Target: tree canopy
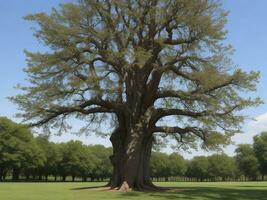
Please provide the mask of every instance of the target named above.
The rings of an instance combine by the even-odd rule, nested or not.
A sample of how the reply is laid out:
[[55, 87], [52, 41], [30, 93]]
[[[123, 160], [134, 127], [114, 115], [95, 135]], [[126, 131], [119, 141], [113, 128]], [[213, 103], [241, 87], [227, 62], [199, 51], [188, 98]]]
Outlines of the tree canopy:
[[203, 181], [207, 176], [208, 178], [208, 171], [209, 165], [208, 158], [204, 156], [197, 156], [192, 159], [192, 160], [189, 164], [187, 174], [190, 177], [195, 177], [200, 180]]
[[32, 169], [38, 167], [42, 165], [45, 159], [44, 153], [39, 149], [37, 144], [34, 138], [29, 129], [24, 126], [15, 123], [8, 119], [4, 117], [0, 117], [0, 178], [1, 180], [6, 170], [13, 169], [13, 181], [17, 181], [20, 170], [24, 168]]
[[251, 145], [247, 144], [241, 144], [236, 150], [236, 157], [238, 165], [240, 170], [245, 176], [255, 180], [259, 173], [259, 163]]
[[237, 170], [236, 169], [236, 164], [234, 159], [230, 157], [225, 154], [215, 154], [213, 155], [208, 157], [209, 163], [208, 172], [208, 176], [212, 178], [221, 177], [223, 181], [224, 180], [229, 177], [233, 177], [235, 174]]

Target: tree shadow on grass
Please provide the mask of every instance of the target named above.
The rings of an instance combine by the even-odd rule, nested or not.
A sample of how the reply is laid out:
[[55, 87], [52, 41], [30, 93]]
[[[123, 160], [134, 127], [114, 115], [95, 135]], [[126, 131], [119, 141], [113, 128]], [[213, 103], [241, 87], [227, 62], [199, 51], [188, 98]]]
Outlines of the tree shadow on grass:
[[[267, 191], [267, 187], [262, 185], [257, 185], [259, 186], [255, 185], [256, 186], [248, 185], [241, 185], [237, 187], [244, 188], [266, 188]], [[267, 198], [266, 197], [266, 199], [267, 199]]]
[[176, 191], [168, 192], [164, 192], [158, 193], [159, 192], [148, 193], [136, 192], [124, 193], [120, 193], [118, 198], [137, 197], [141, 199], [142, 199], [146, 197], [152, 197], [152, 199], [183, 199], [200, 200], [198, 199], [205, 200], [259, 200], [266, 200], [267, 198], [267, 190], [253, 189], [237, 189], [209, 187], [200, 187], [196, 188], [188, 187], [189, 188], [183, 187], [178, 187], [180, 188], [176, 188]]
[[69, 190], [84, 190], [97, 189], [103, 189], [103, 190], [107, 187], [104, 185], [102, 186], [94, 186], [84, 187], [72, 188]]

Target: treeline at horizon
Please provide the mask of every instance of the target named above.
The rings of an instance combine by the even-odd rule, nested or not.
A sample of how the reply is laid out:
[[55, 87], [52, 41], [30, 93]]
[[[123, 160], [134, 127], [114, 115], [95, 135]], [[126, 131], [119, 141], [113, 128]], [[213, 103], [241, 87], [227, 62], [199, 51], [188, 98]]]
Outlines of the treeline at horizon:
[[[71, 141], [64, 143], [56, 143], [49, 141], [49, 137], [45, 135], [41, 135], [34, 137], [30, 130], [23, 126], [15, 123], [4, 117], [0, 117], [0, 181], [107, 181], [112, 175], [112, 166], [110, 160], [112, 156], [112, 148], [107, 148], [102, 145], [86, 145], [79, 141]], [[247, 181], [266, 180], [267, 164], [267, 132], [264, 132], [259, 135], [254, 137], [254, 144], [245, 144], [239, 145], [236, 149], [236, 155], [232, 157], [222, 153], [209, 156], [196, 156], [189, 161], [177, 153], [168, 154], [157, 151], [152, 151], [150, 166], [150, 174], [153, 181]]]

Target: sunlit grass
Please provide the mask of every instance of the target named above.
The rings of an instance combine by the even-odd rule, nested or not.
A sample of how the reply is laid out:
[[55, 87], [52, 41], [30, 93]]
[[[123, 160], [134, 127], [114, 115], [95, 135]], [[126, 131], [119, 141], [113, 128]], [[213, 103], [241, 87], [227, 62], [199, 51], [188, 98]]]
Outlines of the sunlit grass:
[[267, 182], [220, 182], [198, 183], [187, 183], [169, 182], [167, 183], [157, 183], [161, 186], [172, 187], [178, 187], [174, 192], [156, 193], [132, 192], [124, 193], [109, 191], [101, 191], [91, 188], [103, 185], [105, 183], [0, 183], [0, 200], [77, 200], [87, 200], [89, 199], [96, 200], [128, 199], [147, 199], [151, 200], [164, 199], [189, 199], [193, 200], [197, 199], [201, 200], [212, 199], [222, 200], [220, 199], [235, 200], [267, 200]]

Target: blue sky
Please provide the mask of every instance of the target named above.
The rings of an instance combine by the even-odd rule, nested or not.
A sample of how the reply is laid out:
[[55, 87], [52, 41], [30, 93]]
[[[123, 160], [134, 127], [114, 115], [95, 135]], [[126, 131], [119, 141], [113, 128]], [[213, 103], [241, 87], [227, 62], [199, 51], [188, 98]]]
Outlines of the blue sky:
[[[33, 51], [38, 50], [42, 48], [32, 35], [32, 31], [30, 30], [31, 24], [23, 20], [22, 17], [28, 14], [42, 11], [47, 12], [53, 7], [70, 0], [11, 0], [7, 1], [3, 0], [0, 3], [0, 58], [1, 62], [0, 67], [0, 115], [9, 117], [15, 120], [14, 115], [17, 111], [16, 106], [9, 102], [6, 97], [16, 94], [14, 87], [17, 83], [25, 83], [25, 75], [22, 70], [25, 66], [25, 57], [23, 51], [25, 49]], [[253, 70], [261, 71], [261, 79], [256, 93], [252, 94], [254, 96], [259, 96], [267, 103], [267, 14], [266, 10], [267, 6], [267, 0], [234, 0], [222, 0], [223, 5], [226, 10], [230, 11], [226, 28], [229, 31], [226, 42], [232, 44], [236, 51], [233, 57], [234, 62], [243, 69], [248, 71]], [[245, 111], [246, 115], [257, 118], [255, 122], [249, 121], [244, 125], [244, 130], [245, 134], [237, 135], [234, 139], [236, 143], [245, 142], [251, 142], [252, 137], [259, 132], [267, 129], [267, 104], [264, 104], [257, 108], [252, 108]], [[85, 137], [79, 138], [88, 143], [102, 143], [108, 146], [108, 141], [92, 136], [90, 137]], [[75, 137], [68, 134], [61, 137], [54, 137], [53, 139], [58, 141], [62, 140], [65, 141]], [[232, 154], [235, 147], [231, 146], [225, 149], [227, 153]], [[204, 152], [194, 152], [193, 155], [199, 154]]]

